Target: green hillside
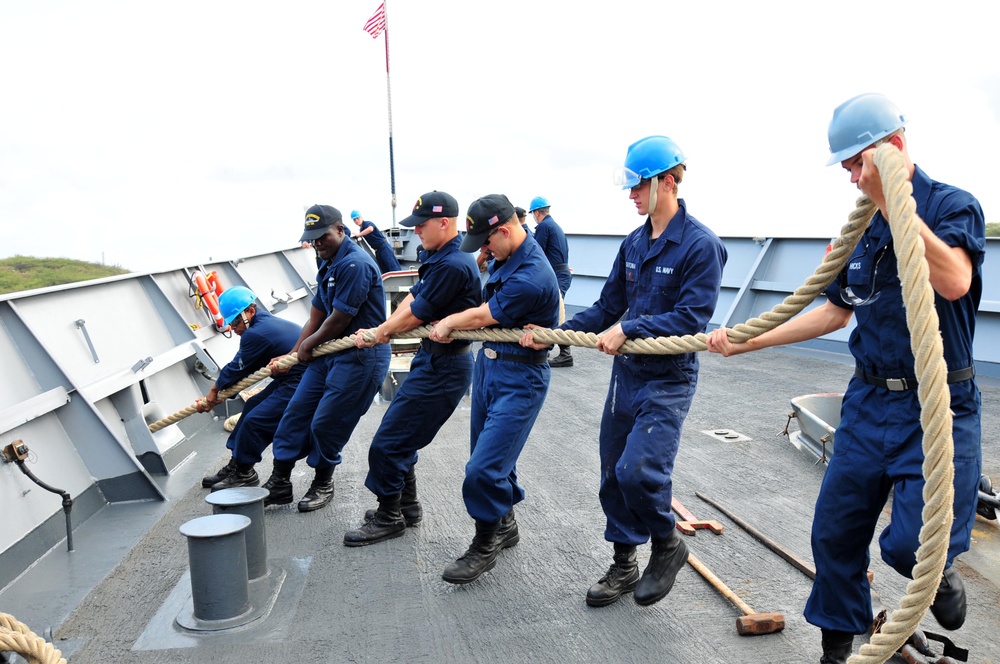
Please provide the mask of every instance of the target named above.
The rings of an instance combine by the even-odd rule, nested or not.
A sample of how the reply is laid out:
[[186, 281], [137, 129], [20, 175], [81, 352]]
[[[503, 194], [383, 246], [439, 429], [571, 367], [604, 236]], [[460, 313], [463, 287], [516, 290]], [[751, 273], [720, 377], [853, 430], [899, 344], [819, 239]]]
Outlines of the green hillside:
[[128, 273], [129, 271], [118, 266], [111, 266], [63, 258], [41, 258], [17, 255], [9, 258], [0, 259], [0, 294], [9, 293], [70, 283]]

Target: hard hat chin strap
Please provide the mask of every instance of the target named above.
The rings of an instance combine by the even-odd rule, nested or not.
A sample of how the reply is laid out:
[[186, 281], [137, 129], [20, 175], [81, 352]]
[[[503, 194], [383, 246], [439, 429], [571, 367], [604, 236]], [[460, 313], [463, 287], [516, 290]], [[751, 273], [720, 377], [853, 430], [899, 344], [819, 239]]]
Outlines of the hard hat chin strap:
[[657, 190], [661, 175], [655, 175], [650, 180], [649, 204], [648, 207], [648, 215], [652, 217], [658, 202]]

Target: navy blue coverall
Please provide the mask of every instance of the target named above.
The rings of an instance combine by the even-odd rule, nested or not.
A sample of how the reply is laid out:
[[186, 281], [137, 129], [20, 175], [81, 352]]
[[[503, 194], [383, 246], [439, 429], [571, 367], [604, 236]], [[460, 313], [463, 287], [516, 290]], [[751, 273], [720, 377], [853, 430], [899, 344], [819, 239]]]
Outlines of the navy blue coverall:
[[[293, 462], [308, 456], [308, 464], [315, 469], [323, 469], [341, 464], [341, 452], [361, 417], [367, 412], [387, 372], [390, 358], [389, 344], [362, 349], [351, 348], [318, 357], [309, 362], [274, 436], [273, 451], [275, 460]], [[352, 242], [344, 240], [334, 257], [324, 262], [317, 275], [317, 292], [311, 304], [329, 317], [335, 309], [353, 318], [342, 334], [347, 337], [360, 329], [376, 327], [385, 321], [385, 297], [379, 268], [367, 253]]]
[[381, 231], [370, 221], [364, 220], [359, 228], [359, 232], [371, 227], [371, 232], [363, 237], [368, 242], [375, 254], [375, 259], [379, 268], [382, 273], [401, 270], [401, 266], [396, 258], [392, 249]]
[[[285, 374], [274, 376], [269, 384], [246, 402], [236, 426], [227, 440], [227, 448], [233, 451], [233, 456], [237, 463], [251, 465], [261, 461], [261, 454], [271, 442], [288, 402], [295, 391], [305, 369], [304, 365], [295, 365]], [[262, 307], [258, 306], [253, 320], [240, 337], [240, 346], [235, 356], [220, 372], [216, 385], [221, 390], [227, 389], [268, 364], [271, 359], [289, 353], [296, 343], [301, 333], [301, 328], [298, 324], [272, 315]]]
[[549, 214], [542, 221], [537, 224], [535, 231], [535, 238], [549, 262], [557, 277], [560, 293], [564, 298], [572, 280], [572, 274], [569, 268], [569, 251], [567, 238], [561, 228]]
[[[671, 355], [643, 355], [625, 354], [615, 357], [599, 435], [601, 467], [600, 501], [607, 518], [605, 537], [610, 542], [637, 546], [651, 539], [667, 539], [676, 525], [671, 510], [672, 472], [683, 425], [695, 392], [699, 365], [696, 353]], [[559, 327], [563, 329], [600, 333], [621, 320], [622, 330], [628, 339], [693, 334], [704, 332], [716, 306], [727, 251], [718, 236], [687, 213], [685, 202], [679, 198], [679, 209], [659, 237], [653, 241], [651, 220], [625, 237], [598, 302]]]
[[[812, 544], [817, 574], [804, 614], [807, 621], [822, 628], [862, 635], [873, 622], [868, 578], [869, 544], [890, 491], [894, 492], [891, 522], [879, 537], [882, 559], [904, 576], [911, 578], [922, 520], [924, 480], [920, 407], [916, 388], [896, 391], [869, 383], [857, 375], [851, 379], [844, 397], [834, 450], [818, 496], [812, 530]], [[832, 304], [853, 310], [856, 324], [848, 342], [858, 370], [879, 378], [905, 378], [915, 385], [915, 361], [911, 348], [890, 229], [881, 213], [877, 213], [838, 280], [825, 292]], [[975, 322], [982, 291], [982, 266], [985, 250], [985, 222], [981, 206], [970, 193], [932, 180], [916, 167], [912, 180], [916, 212], [946, 245], [963, 248], [969, 255], [974, 269], [970, 291], [954, 302], [934, 294], [948, 373], [972, 367]], [[981, 396], [974, 377], [949, 384], [953, 414], [954, 466], [954, 517], [946, 566], [969, 547], [981, 473]]]
[[[425, 338], [411, 363], [409, 373], [387, 410], [373, 439], [369, 451], [369, 470], [365, 484], [377, 497], [401, 493], [406, 474], [417, 461], [418, 451], [430, 444], [441, 427], [453, 413], [470, 385], [473, 363], [469, 341], [459, 340], [444, 345]], [[410, 312], [424, 323], [441, 320], [448, 315], [479, 306], [482, 302], [478, 267], [473, 257], [459, 250], [461, 239], [456, 237], [436, 251], [425, 251], [420, 254], [419, 281], [409, 290], [414, 299], [410, 303]]]
[[[463, 485], [463, 494], [468, 514], [478, 521], [497, 522], [516, 504], [524, 499], [524, 490], [517, 482], [516, 463], [547, 394], [551, 372], [547, 362], [547, 351], [533, 351], [516, 343], [484, 342], [474, 365], [470, 425], [471, 452]], [[504, 328], [520, 328], [530, 323], [550, 328], [558, 322], [559, 293], [555, 275], [541, 249], [531, 236], [527, 236], [521, 245], [489, 278], [484, 289], [484, 299], [488, 302], [491, 316]]]

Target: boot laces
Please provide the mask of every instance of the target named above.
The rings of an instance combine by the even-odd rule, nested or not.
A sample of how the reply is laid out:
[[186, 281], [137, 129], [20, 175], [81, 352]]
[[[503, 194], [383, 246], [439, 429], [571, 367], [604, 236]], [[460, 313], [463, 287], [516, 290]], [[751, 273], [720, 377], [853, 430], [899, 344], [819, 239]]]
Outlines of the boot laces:
[[472, 542], [467, 550], [458, 560], [470, 560], [487, 557], [490, 552], [489, 543], [491, 539], [495, 539], [495, 533], [485, 534], [481, 533], [477, 533], [474, 537]]
[[637, 566], [635, 562], [630, 563], [626, 561], [621, 562], [616, 559], [610, 566], [607, 572], [599, 581], [599, 583], [606, 584], [617, 577], [624, 578]]

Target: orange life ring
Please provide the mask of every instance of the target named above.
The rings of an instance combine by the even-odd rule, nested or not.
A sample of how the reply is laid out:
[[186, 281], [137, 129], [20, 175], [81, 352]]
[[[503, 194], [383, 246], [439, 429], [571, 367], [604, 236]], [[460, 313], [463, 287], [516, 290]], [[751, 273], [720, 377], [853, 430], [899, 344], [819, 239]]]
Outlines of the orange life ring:
[[206, 276], [208, 287], [213, 290], [216, 296], [221, 296], [224, 290], [220, 280], [216, 271], [214, 270], [208, 272]]
[[225, 327], [224, 320], [220, 312], [218, 297], [216, 290], [218, 288], [221, 293], [221, 288], [218, 283], [217, 276], [214, 271], [209, 274], [213, 283], [211, 288], [209, 284], [210, 280], [199, 271], [195, 271], [192, 278], [196, 288], [198, 296], [208, 309], [217, 326], [220, 330]]

